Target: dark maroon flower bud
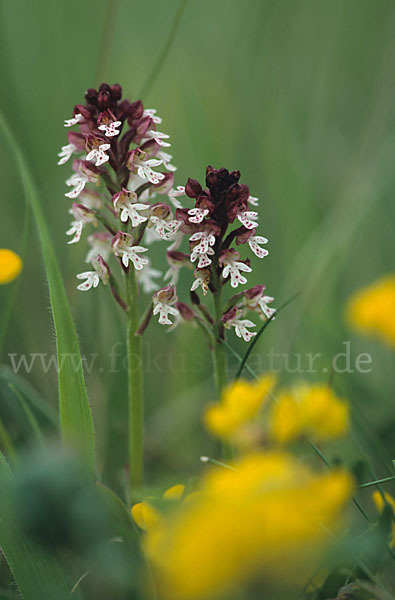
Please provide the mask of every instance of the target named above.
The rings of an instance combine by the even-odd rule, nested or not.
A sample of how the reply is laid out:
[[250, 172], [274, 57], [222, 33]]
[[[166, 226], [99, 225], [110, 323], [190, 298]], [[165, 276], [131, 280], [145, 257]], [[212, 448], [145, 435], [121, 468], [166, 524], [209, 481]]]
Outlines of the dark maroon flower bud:
[[215, 206], [213, 201], [211, 197], [207, 195], [206, 195], [204, 191], [202, 194], [198, 196], [197, 201], [196, 199], [195, 207], [204, 210], [206, 209], [209, 210], [210, 215], [214, 210]]
[[116, 83], [117, 84], [112, 85], [110, 89], [112, 99], [115, 102], [121, 99], [122, 95], [122, 89], [121, 85]]
[[103, 92], [107, 92], [110, 93], [111, 89], [108, 83], [102, 83], [99, 88], [99, 93]]
[[239, 170], [235, 170], [231, 172], [229, 176], [232, 183], [237, 183], [239, 180], [241, 175]]
[[88, 108], [83, 105], [79, 104], [77, 104], [74, 108], [73, 112], [73, 116], [75, 116], [77, 114], [81, 114], [84, 118], [88, 120], [91, 119], [91, 113], [88, 109]]
[[141, 118], [143, 114], [144, 110], [143, 104], [142, 104], [141, 100], [137, 100], [130, 104], [129, 108], [128, 119], [129, 124], [131, 125], [133, 120], [136, 120]]
[[151, 118], [149, 117], [145, 117], [138, 122], [137, 125], [135, 137], [139, 139], [139, 140], [143, 138], [150, 127], [151, 123]]
[[116, 117], [120, 120], [124, 120], [128, 116], [130, 109], [131, 103], [126, 99], [121, 102], [114, 109]]
[[98, 95], [97, 105], [100, 110], [104, 110], [110, 106], [111, 102], [111, 96], [110, 91], [100, 91]]
[[238, 311], [238, 310], [236, 306], [234, 306], [225, 313], [222, 317], [222, 322], [225, 324], [232, 321], [236, 318]]
[[199, 196], [202, 192], [202, 188], [199, 182], [193, 179], [189, 178], [186, 184], [185, 188], [185, 192], [187, 196], [191, 198], [195, 198]]
[[161, 147], [160, 146], [154, 139], [151, 139], [141, 145], [141, 150], [145, 152], [146, 152], [148, 158], [154, 157], [159, 152]]
[[87, 102], [88, 103], [94, 105], [97, 103], [98, 92], [93, 88], [89, 88], [85, 93], [85, 98]]
[[196, 318], [196, 314], [189, 306], [182, 302], [177, 302], [175, 305], [179, 312], [181, 317], [186, 321], [192, 321]]
[[242, 226], [235, 231], [236, 243], [237, 245], [246, 243], [249, 239], [251, 236], [256, 234], [256, 229], [247, 229], [246, 227]]
[[244, 292], [245, 297], [249, 300], [253, 300], [261, 297], [266, 287], [265, 285], [257, 285], [249, 289]]

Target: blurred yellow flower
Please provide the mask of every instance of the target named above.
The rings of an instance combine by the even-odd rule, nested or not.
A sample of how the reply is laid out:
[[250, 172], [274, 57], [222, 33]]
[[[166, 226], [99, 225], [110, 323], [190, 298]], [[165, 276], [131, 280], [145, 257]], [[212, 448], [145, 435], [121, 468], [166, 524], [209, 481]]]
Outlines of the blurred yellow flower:
[[9, 283], [15, 279], [19, 274], [22, 268], [22, 261], [20, 257], [15, 253], [11, 250], [7, 249], [0, 249], [0, 284], [5, 284]]
[[373, 334], [389, 345], [395, 347], [395, 274], [390, 274], [385, 276], [368, 286], [359, 290], [353, 294], [346, 304], [345, 313], [346, 320], [350, 326], [365, 334]]
[[301, 568], [311, 573], [312, 565], [331, 539], [326, 530], [337, 527], [342, 509], [352, 493], [353, 484], [350, 476], [344, 471], [334, 471], [323, 474], [316, 474], [289, 455], [282, 453], [252, 454], [233, 464], [234, 471], [213, 467], [201, 483], [201, 493], [189, 502], [178, 505], [173, 512], [148, 531], [144, 545], [146, 553], [154, 569], [160, 597], [175, 600], [196, 600], [221, 595], [259, 574], [266, 581], [279, 583], [300, 580]]
[[[150, 503], [149, 499], [131, 506], [131, 514], [135, 522], [141, 530], [147, 531], [157, 525], [162, 517], [161, 513]], [[176, 484], [165, 491], [162, 496], [163, 500], [174, 501], [181, 500], [185, 490], [185, 486], [182, 484]]]
[[309, 385], [305, 383], [301, 383], [280, 392], [272, 410], [272, 429], [275, 439], [281, 443], [292, 441], [303, 435], [307, 435], [319, 440], [324, 440], [338, 437], [346, 433], [348, 426], [349, 411], [348, 406], [343, 400], [339, 399], [330, 387], [325, 384], [317, 384]]
[[[382, 494], [377, 489], [372, 495], [375, 504], [377, 509], [381, 513], [384, 508], [384, 500]], [[395, 500], [389, 493], [385, 492], [384, 494], [385, 500], [389, 505], [392, 509], [394, 517], [395, 519]], [[390, 548], [395, 548], [395, 522], [393, 518], [392, 523], [392, 533], [390, 543]]]
[[203, 417], [206, 428], [214, 435], [223, 439], [231, 438], [237, 433], [241, 426], [251, 421], [256, 417], [264, 402], [268, 399], [269, 395], [275, 384], [275, 376], [271, 374], [265, 374], [256, 382], [252, 382], [245, 380], [239, 380], [227, 387], [222, 396], [220, 403], [210, 405], [205, 409]]

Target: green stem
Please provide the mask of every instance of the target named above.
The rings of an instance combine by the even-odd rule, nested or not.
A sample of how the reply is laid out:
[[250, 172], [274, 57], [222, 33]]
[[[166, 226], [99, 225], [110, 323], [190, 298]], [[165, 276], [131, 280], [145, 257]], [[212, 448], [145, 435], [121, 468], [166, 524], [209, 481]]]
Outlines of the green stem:
[[127, 345], [128, 367], [128, 398], [129, 416], [128, 439], [129, 468], [130, 474], [129, 478], [131, 495], [136, 496], [136, 492], [141, 488], [143, 481], [143, 461], [144, 427], [143, 383], [142, 362], [142, 345], [141, 336], [136, 335], [139, 325], [138, 302], [138, 290], [135, 269], [131, 264], [126, 277], [126, 286], [127, 302], [129, 309], [127, 313]]
[[222, 341], [224, 335], [223, 330], [223, 325], [221, 320], [222, 314], [222, 299], [221, 301], [222, 291], [221, 287], [218, 281], [217, 290], [213, 293], [214, 299], [215, 318], [214, 329], [215, 337], [213, 353], [213, 361], [215, 378], [218, 397], [219, 399], [227, 382], [227, 364], [226, 351]]

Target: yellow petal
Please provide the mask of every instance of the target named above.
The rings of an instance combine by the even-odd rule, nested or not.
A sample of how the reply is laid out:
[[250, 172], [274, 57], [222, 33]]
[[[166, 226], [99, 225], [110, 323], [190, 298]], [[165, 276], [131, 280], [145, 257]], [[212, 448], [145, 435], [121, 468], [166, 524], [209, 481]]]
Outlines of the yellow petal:
[[15, 279], [19, 274], [22, 268], [22, 261], [20, 257], [15, 253], [11, 250], [7, 249], [0, 249], [0, 284], [5, 284], [9, 283]]
[[182, 484], [177, 484], [169, 488], [164, 492], [163, 497], [165, 499], [176, 500], [180, 500], [184, 492], [185, 488], [186, 487]]

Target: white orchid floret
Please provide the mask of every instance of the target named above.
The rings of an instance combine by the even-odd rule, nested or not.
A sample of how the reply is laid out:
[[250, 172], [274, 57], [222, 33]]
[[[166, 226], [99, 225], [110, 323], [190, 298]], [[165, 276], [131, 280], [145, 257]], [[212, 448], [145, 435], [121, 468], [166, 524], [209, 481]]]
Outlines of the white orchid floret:
[[252, 332], [248, 329], [256, 326], [253, 322], [247, 319], [241, 319], [242, 312], [238, 307], [234, 307], [226, 312], [222, 319], [225, 328], [230, 329], [233, 327], [237, 336], [247, 342], [249, 342], [256, 333], [257, 332]]
[[61, 152], [58, 153], [59, 160], [57, 164], [61, 165], [65, 164], [78, 149], [76, 148], [78, 147], [71, 143], [61, 147]]
[[82, 173], [75, 173], [70, 176], [66, 181], [66, 185], [73, 188], [70, 192], [65, 193], [65, 196], [74, 199], [78, 197], [80, 193], [84, 190], [86, 183], [90, 180], [87, 176]]
[[81, 291], [89, 291], [92, 287], [96, 288], [99, 284], [101, 280], [105, 286], [108, 283], [110, 275], [110, 271], [108, 266], [102, 257], [99, 255], [92, 259], [91, 263], [94, 268], [94, 271], [88, 271], [78, 274], [77, 277], [79, 279], [84, 279], [85, 281], [77, 286], [77, 289]]
[[194, 263], [198, 258], [197, 268], [202, 269], [203, 269], [209, 266], [212, 262], [212, 260], [208, 257], [214, 255], [214, 250], [210, 247], [208, 247], [207, 251], [202, 253], [199, 253], [194, 250], [192, 250], [190, 260]]
[[243, 301], [245, 306], [249, 309], [258, 312], [262, 312], [263, 316], [268, 319], [273, 318], [276, 311], [276, 309], [268, 306], [268, 304], [272, 302], [275, 298], [265, 295], [265, 285], [257, 285], [252, 288], [248, 290], [244, 293]]
[[150, 226], [152, 226], [162, 239], [166, 240], [172, 239], [182, 224], [173, 218], [170, 208], [164, 203], [158, 203], [152, 206], [149, 218]]
[[192, 223], [201, 223], [204, 219], [209, 213], [209, 209], [193, 208], [188, 210], [188, 214], [191, 216], [187, 219]]
[[118, 231], [116, 235], [114, 236], [112, 244], [113, 251], [115, 255], [121, 257], [122, 262], [125, 267], [128, 267], [130, 260], [136, 270], [140, 270], [149, 263], [148, 259], [138, 255], [145, 252], [149, 249], [138, 245], [134, 246], [133, 238], [130, 234]]
[[164, 141], [164, 140], [169, 139], [169, 135], [162, 132], [157, 131], [153, 129], [151, 129], [146, 132], [144, 136], [144, 140], [148, 140], [153, 139], [160, 146], [165, 147], [169, 147], [172, 145], [169, 143]]
[[178, 300], [175, 287], [167, 286], [157, 291], [153, 296], [153, 316], [159, 314], [159, 323], [163, 325], [172, 325], [172, 321], [170, 320], [169, 315], [178, 316], [179, 312], [174, 305]]
[[70, 228], [66, 231], [66, 235], [73, 236], [73, 238], [67, 242], [69, 244], [76, 243], [80, 240], [83, 228], [87, 224], [92, 223], [96, 228], [97, 224], [97, 220], [94, 213], [81, 204], [73, 203], [72, 208], [68, 211], [73, 215], [74, 219], [71, 223]]
[[266, 244], [268, 241], [265, 237], [257, 235], [253, 235], [248, 238], [248, 243], [252, 251], [258, 258], [262, 258], [268, 255], [269, 253], [267, 249], [263, 248], [261, 248], [259, 244]]
[[240, 260], [240, 253], [232, 249], [227, 249], [222, 252], [219, 258], [219, 262], [220, 266], [223, 266], [222, 276], [226, 279], [230, 276], [231, 280], [231, 285], [234, 289], [240, 284], [242, 285], [247, 283], [247, 279], [240, 272], [245, 272], [247, 273], [252, 271], [251, 267], [246, 264]]
[[95, 166], [99, 166], [103, 164], [109, 160], [109, 155], [105, 153], [112, 146], [105, 142], [104, 144], [100, 144], [92, 149], [86, 156], [86, 160], [93, 162]]
[[164, 151], [161, 150], [156, 153], [157, 158], [161, 159], [164, 165], [167, 170], [173, 172], [177, 170], [177, 167], [171, 164], [171, 163], [173, 156], [168, 153]]
[[192, 285], [190, 289], [194, 291], [200, 287], [202, 290], [204, 296], [208, 292], [211, 275], [210, 269], [200, 269], [198, 268], [194, 270], [195, 280]]
[[159, 183], [165, 176], [164, 174], [154, 171], [152, 167], [160, 166], [163, 162], [162, 160], [154, 159], [147, 159], [147, 153], [138, 148], [129, 152], [127, 163], [128, 169], [142, 179], [146, 180], [155, 185]]
[[173, 189], [168, 192], [168, 196], [171, 202], [175, 208], [182, 208], [182, 204], [177, 198], [181, 196], [185, 195], [185, 187], [183, 186], [177, 186], [177, 188]]
[[249, 196], [248, 201], [252, 206], [258, 207], [259, 205], [259, 199], [257, 197]]
[[195, 262], [198, 258], [197, 268], [202, 269], [207, 267], [213, 262], [209, 256], [215, 255], [212, 246], [215, 246], [216, 239], [214, 229], [206, 228], [201, 231], [194, 233], [189, 239], [191, 243], [198, 242], [197, 244], [192, 246], [190, 261]]
[[242, 224], [246, 229], [253, 229], [257, 227], [258, 227], [258, 222], [252, 220], [258, 216], [258, 213], [254, 211], [243, 211], [237, 214], [237, 218]]
[[111, 244], [112, 240], [111, 234], [107, 232], [95, 232], [87, 237], [87, 241], [90, 248], [84, 262], [90, 263], [93, 259], [99, 255], [106, 261], [109, 257], [111, 253], [112, 248]]
[[104, 131], [105, 136], [108, 137], [112, 137], [116, 136], [120, 134], [119, 128], [122, 124], [122, 122], [120, 121], [115, 121], [107, 123], [103, 123], [97, 127], [99, 130]]
[[79, 113], [77, 113], [73, 118], [65, 120], [64, 122], [64, 126], [66, 127], [70, 127], [79, 123], [84, 119], [83, 115]]
[[159, 288], [158, 284], [153, 280], [162, 276], [162, 272], [158, 270], [151, 267], [148, 263], [143, 269], [138, 272], [138, 280], [142, 287], [144, 293], [149, 294], [153, 292]]
[[144, 222], [148, 220], [147, 216], [139, 213], [143, 212], [147, 213], [148, 206], [138, 201], [137, 194], [133, 191], [128, 190], [123, 187], [121, 191], [113, 196], [113, 205], [116, 212], [118, 215], [120, 212], [120, 218], [122, 222], [127, 222], [129, 218], [133, 227], [137, 227]]
[[156, 109], [145, 109], [143, 114], [143, 118], [146, 117], [150, 117], [155, 124], [161, 124], [162, 122], [162, 118], [155, 114], [157, 113]]

